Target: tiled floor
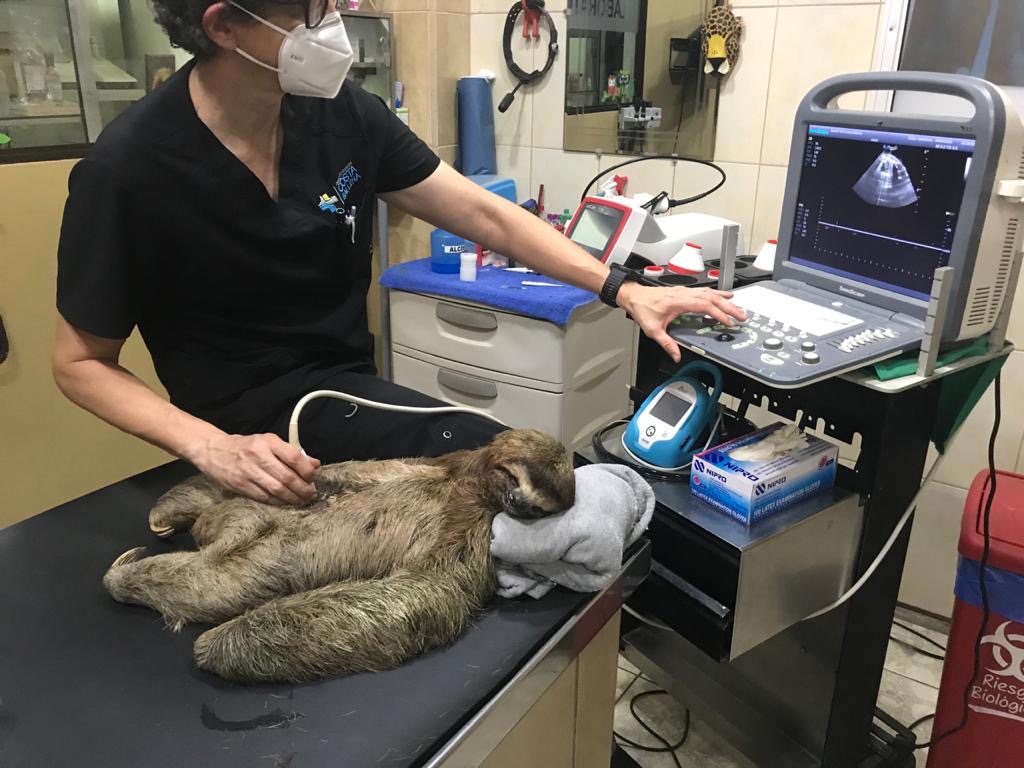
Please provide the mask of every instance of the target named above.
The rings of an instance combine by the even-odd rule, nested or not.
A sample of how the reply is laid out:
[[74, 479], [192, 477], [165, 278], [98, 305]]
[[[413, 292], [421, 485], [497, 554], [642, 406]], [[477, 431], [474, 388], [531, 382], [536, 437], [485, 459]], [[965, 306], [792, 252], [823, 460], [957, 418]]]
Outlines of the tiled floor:
[[[878, 702], [880, 707], [906, 725], [919, 718], [934, 712], [943, 662], [915, 653], [903, 643], [890, 641]], [[677, 754], [684, 768], [749, 768], [750, 764], [735, 755], [731, 748], [708, 727], [698, 720], [691, 720], [689, 737]], [[630, 701], [635, 694], [658, 688], [624, 658], [620, 658], [615, 719], [616, 732], [634, 742], [658, 747], [658, 743], [636, 722], [630, 711]], [[678, 741], [685, 729], [685, 710], [667, 694], [641, 698], [635, 708], [652, 727], [670, 741]], [[898, 609], [897, 620], [945, 645], [946, 637], [942, 624], [929, 618]], [[649, 753], [626, 747], [626, 751], [644, 768], [676, 768], [671, 756], [663, 753]], [[938, 649], [894, 625], [892, 636], [929, 652], [941, 654]], [[930, 736], [930, 721], [917, 728], [919, 741], [926, 741]], [[926, 751], [917, 752], [918, 766], [925, 766]]]

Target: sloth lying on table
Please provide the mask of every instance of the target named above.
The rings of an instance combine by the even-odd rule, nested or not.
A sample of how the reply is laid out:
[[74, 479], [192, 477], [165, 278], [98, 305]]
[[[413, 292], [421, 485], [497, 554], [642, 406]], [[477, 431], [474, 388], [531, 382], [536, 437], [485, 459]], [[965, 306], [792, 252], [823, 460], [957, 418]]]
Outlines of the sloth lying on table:
[[169, 490], [150, 512], [150, 527], [161, 538], [189, 529], [199, 549], [142, 558], [143, 546], [126, 552], [115, 561], [103, 579], [105, 587], [117, 601], [147, 606], [161, 613], [175, 630], [190, 622], [219, 624], [199, 637], [193, 650], [198, 667], [236, 681], [299, 681], [390, 668], [428, 650], [452, 643], [467, 629], [472, 618], [495, 592], [494, 567], [490, 553], [492, 520], [501, 512], [525, 520], [559, 513], [573, 506], [576, 480], [566, 450], [556, 439], [534, 429], [500, 433], [489, 446], [430, 459], [348, 462], [321, 467], [315, 480], [319, 498], [304, 508], [281, 508], [226, 494], [202, 475]]

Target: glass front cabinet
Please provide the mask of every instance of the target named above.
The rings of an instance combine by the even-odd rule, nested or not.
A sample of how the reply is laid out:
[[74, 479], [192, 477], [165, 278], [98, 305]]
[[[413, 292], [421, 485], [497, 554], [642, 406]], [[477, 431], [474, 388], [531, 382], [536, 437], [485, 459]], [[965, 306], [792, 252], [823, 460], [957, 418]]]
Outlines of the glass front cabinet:
[[[0, 0], [0, 163], [82, 154], [106, 126], [133, 102], [151, 92], [190, 59], [189, 53], [171, 47], [162, 29], [155, 22], [148, 0]], [[344, 13], [356, 60], [349, 78], [390, 103], [393, 80], [391, 21], [387, 14]]]

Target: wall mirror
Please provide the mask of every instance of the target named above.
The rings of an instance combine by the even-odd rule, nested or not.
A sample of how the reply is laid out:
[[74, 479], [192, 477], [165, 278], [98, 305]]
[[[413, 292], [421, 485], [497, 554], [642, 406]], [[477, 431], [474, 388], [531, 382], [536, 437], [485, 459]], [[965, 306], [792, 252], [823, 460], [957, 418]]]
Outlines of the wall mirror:
[[631, 155], [652, 154], [675, 154], [711, 159], [713, 152], [718, 93], [716, 77], [704, 75], [701, 53], [701, 27], [714, 0], [568, 0], [566, 55], [566, 87], [563, 148], [567, 150]]

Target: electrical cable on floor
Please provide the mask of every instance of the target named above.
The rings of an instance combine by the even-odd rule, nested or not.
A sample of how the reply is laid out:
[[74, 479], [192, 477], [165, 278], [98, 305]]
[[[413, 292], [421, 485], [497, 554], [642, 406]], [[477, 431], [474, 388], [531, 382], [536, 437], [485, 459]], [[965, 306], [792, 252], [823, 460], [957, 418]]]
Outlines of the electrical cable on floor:
[[945, 653], [947, 649], [946, 646], [923, 633], [903, 623], [894, 620], [892, 625], [898, 627], [906, 632], [915, 636], [934, 646]]
[[917, 727], [930, 720], [933, 720], [935, 716], [935, 712], [920, 718], [916, 720], [908, 726], [908, 730], [915, 731]]
[[967, 725], [970, 709], [970, 693], [981, 667], [981, 654], [987, 625], [991, 616], [987, 580], [987, 572], [991, 546], [990, 516], [996, 493], [997, 476], [995, 462], [995, 446], [1001, 419], [1001, 372], [995, 377], [995, 416], [988, 446], [988, 461], [989, 477], [979, 499], [979, 510], [984, 499], [983, 520], [983, 551], [979, 566], [979, 585], [982, 603], [982, 616], [974, 646], [972, 673], [964, 688], [961, 720], [956, 726], [931, 739], [927, 743], [916, 745], [915, 750], [932, 748], [948, 737], [960, 731]]
[[944, 656], [922, 649], [910, 642], [896, 637], [894, 635], [890, 635], [890, 640], [913, 651], [918, 654], [935, 660], [944, 661]]
[[660, 734], [643, 719], [635, 707], [641, 699], [659, 695], [669, 695], [667, 691], [662, 689], [654, 689], [636, 694], [631, 698], [629, 706], [631, 714], [638, 724], [654, 738], [664, 746], [654, 747], [640, 744], [613, 731], [615, 739], [622, 745], [634, 749], [647, 752], [669, 754], [678, 768], [683, 768], [676, 753], [687, 741], [690, 733], [690, 724], [691, 718], [689, 709], [685, 708], [684, 721], [684, 731], [682, 736], [677, 742], [673, 743]]

